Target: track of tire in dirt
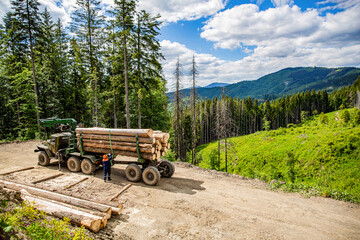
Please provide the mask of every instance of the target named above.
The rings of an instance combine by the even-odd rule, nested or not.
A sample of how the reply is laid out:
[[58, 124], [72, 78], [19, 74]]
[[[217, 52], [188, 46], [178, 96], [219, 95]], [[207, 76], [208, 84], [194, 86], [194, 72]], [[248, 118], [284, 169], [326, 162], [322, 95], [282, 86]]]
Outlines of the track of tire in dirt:
[[[106, 227], [97, 234], [91, 234], [96, 239], [359, 239], [360, 233], [360, 205], [353, 204], [320, 197], [307, 198], [301, 195], [297, 194], [270, 191], [265, 183], [229, 174], [206, 170], [183, 163], [175, 163], [176, 170], [173, 178], [162, 178], [159, 184], [154, 187], [146, 185], [142, 182], [136, 183], [124, 193], [120, 195], [119, 200], [124, 203], [123, 214], [117, 217], [111, 218]], [[34, 166], [34, 169], [7, 175], [2, 178], [21, 182], [29, 182], [58, 173], [58, 166], [56, 162], [47, 167], [41, 167], [37, 165], [37, 155], [33, 151], [38, 142], [32, 142], [4, 144], [0, 145], [0, 172], [5, 172], [24, 167]], [[129, 183], [125, 178], [124, 173], [125, 166], [117, 165], [112, 168], [112, 181], [104, 183], [102, 179], [102, 169], [97, 170], [94, 176], [90, 176], [89, 179], [71, 188], [75, 192], [92, 199], [109, 199]], [[55, 189], [62, 188], [81, 179], [85, 176], [80, 173], [72, 173], [65, 168], [61, 170], [65, 175], [40, 183], [44, 187]]]

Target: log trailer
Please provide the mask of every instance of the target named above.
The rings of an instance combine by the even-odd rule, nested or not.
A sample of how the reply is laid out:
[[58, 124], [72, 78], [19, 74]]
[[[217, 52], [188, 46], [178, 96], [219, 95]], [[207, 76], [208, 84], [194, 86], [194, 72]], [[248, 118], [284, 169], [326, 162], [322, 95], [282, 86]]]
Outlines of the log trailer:
[[[39, 153], [38, 158], [38, 164], [42, 166], [48, 166], [51, 160], [58, 160], [60, 170], [61, 165], [66, 163], [67, 168], [73, 172], [77, 172], [81, 171], [85, 174], [93, 174], [96, 170], [102, 166], [102, 155], [114, 152], [113, 157], [115, 160], [116, 156], [124, 156], [125, 151], [114, 151], [111, 145], [111, 130], [108, 134], [111, 149], [104, 149], [83, 147], [82, 130], [91, 130], [95, 128], [77, 128], [77, 120], [70, 118], [62, 119], [54, 118], [40, 119], [40, 125], [44, 128], [45, 132], [44, 141], [33, 151]], [[146, 185], [157, 185], [161, 177], [171, 177], [175, 170], [173, 163], [165, 160], [160, 160], [157, 158], [141, 157], [150, 155], [140, 152], [142, 150], [138, 135], [134, 129], [134, 137], [131, 138], [136, 141], [131, 144], [133, 150], [136, 146], [136, 152], [131, 152], [131, 156], [137, 156], [137, 160], [131, 161], [113, 160], [113, 164], [127, 164], [125, 171], [125, 175], [128, 180], [132, 182], [136, 182], [142, 179]], [[48, 129], [55, 129], [56, 134], [51, 134], [48, 140]], [[91, 141], [100, 144], [105, 141], [95, 139]], [[110, 129], [115, 131], [126, 132], [126, 129]], [[120, 136], [112, 136], [115, 138]]]

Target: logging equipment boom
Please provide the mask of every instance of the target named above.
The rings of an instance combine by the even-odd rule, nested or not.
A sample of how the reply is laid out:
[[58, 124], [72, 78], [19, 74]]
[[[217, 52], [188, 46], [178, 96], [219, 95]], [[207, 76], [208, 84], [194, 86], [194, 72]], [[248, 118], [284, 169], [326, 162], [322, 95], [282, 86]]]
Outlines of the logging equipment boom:
[[[136, 160], [131, 161], [113, 160], [113, 164], [127, 164], [125, 172], [126, 178], [130, 181], [134, 182], [142, 180], [149, 185], [155, 185], [160, 181], [160, 176], [167, 177], [171, 177], [176, 169], [170, 161], [160, 161], [156, 154], [154, 154], [155, 149], [152, 144], [155, 140], [155, 135], [151, 129], [151, 137], [146, 138], [142, 130], [120, 129], [84, 128], [77, 128], [77, 120], [70, 118], [62, 119], [54, 118], [40, 119], [40, 125], [45, 129], [44, 140], [34, 151], [39, 153], [38, 158], [38, 164], [44, 166], [50, 165], [50, 160], [58, 160], [59, 164], [59, 170], [63, 163], [67, 165], [68, 169], [73, 172], [79, 172], [80, 170], [85, 174], [91, 174], [102, 165], [102, 155], [111, 153], [115, 156], [128, 156], [135, 157]], [[50, 135], [50, 139], [48, 139], [49, 128], [54, 133]], [[157, 142], [157, 149], [162, 147], [161, 143]], [[163, 148], [167, 150], [169, 146], [166, 142]], [[139, 138], [144, 142], [152, 142], [144, 144], [139, 142]], [[114, 141], [131, 141], [133, 142], [116, 142]], [[160, 154], [160, 150], [156, 149], [157, 153]]]

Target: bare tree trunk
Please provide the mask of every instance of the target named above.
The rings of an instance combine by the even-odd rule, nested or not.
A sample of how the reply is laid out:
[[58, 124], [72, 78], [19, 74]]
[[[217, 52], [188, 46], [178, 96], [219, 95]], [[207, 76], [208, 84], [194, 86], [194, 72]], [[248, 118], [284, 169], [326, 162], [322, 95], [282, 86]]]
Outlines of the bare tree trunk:
[[[123, 47], [124, 69], [125, 87], [125, 93], [126, 111], [126, 126], [129, 130], [130, 126], [130, 119], [129, 104], [129, 100], [128, 81], [128, 75], [127, 56], [127, 38], [125, 34], [123, 37]], [[126, 17], [124, 13], [123, 15], [123, 29], [124, 33], [127, 29], [126, 28], [125, 19]], [[125, 1], [121, 4], [123, 5], [123, 9], [125, 9]]]
[[126, 110], [126, 126], [129, 130], [130, 126], [130, 121], [129, 104], [129, 98], [128, 83], [128, 79], [127, 58], [126, 41], [126, 36], [124, 36], [124, 67], [125, 85], [125, 92]]
[[225, 132], [225, 170], [227, 173], [227, 135]]

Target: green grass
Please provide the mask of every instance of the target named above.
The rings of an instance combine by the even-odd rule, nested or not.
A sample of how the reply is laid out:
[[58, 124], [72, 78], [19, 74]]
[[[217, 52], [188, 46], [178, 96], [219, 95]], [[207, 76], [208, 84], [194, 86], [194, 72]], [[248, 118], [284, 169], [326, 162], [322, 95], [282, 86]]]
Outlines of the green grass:
[[86, 234], [84, 227], [78, 228], [77, 227], [71, 228], [70, 225], [70, 219], [65, 218], [62, 220], [48, 218], [45, 213], [34, 208], [33, 204], [26, 202], [24, 202], [18, 205], [11, 203], [11, 209], [7, 209], [10, 202], [7, 200], [0, 200], [0, 239], [25, 239], [44, 240], [42, 239], [55, 240], [70, 239], [77, 240], [84, 239], [82, 240], [91, 239]]
[[[326, 123], [320, 123], [320, 115], [307, 119], [303, 124], [266, 132], [258, 132], [247, 136], [235, 137], [228, 139], [229, 144], [228, 151], [228, 172], [252, 178], [257, 178], [269, 182], [273, 180], [283, 181], [287, 184], [274, 183], [272, 187], [292, 191], [297, 191], [313, 195], [320, 195], [353, 202], [360, 203], [360, 125], [354, 123], [356, 109], [350, 109], [351, 122], [347, 124], [335, 120], [336, 112], [329, 113], [321, 117]], [[217, 153], [218, 141], [197, 147], [199, 167], [224, 171], [225, 167], [224, 144], [222, 144], [221, 161], [217, 164]], [[338, 115], [342, 116], [341, 110]]]

